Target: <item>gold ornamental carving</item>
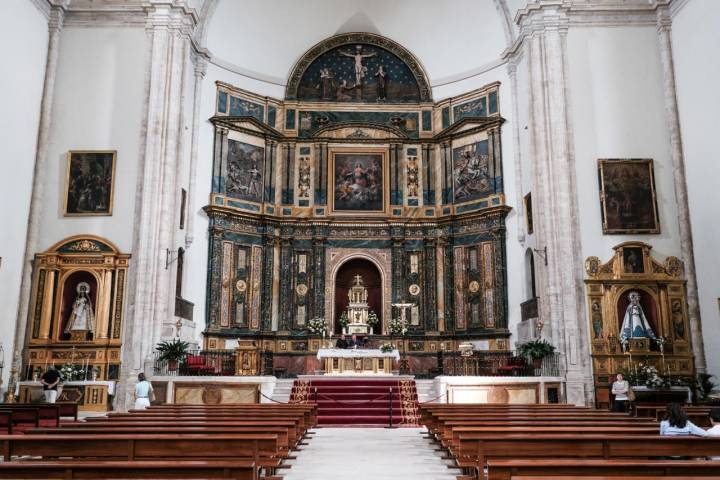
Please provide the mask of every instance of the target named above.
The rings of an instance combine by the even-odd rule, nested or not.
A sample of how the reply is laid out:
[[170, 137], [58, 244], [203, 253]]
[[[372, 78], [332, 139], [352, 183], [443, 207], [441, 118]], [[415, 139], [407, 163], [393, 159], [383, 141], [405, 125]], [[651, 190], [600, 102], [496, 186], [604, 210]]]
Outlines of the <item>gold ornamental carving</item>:
[[472, 293], [475, 293], [479, 291], [480, 287], [480, 285], [478, 281], [474, 280], [470, 282], [468, 286], [468, 290]]
[[245, 280], [238, 280], [235, 286], [237, 291], [241, 293], [245, 292], [247, 289], [247, 284]]
[[84, 240], [80, 240], [73, 243], [68, 246], [67, 249], [72, 251], [87, 252], [97, 252], [101, 251], [99, 247], [89, 240], [85, 239]]
[[419, 294], [421, 289], [419, 285], [417, 284], [413, 284], [409, 286], [408, 290], [410, 294], [414, 296]]
[[304, 296], [307, 294], [308, 290], [308, 289], [307, 285], [303, 284], [298, 284], [296, 287], [296, 291], [299, 296]]

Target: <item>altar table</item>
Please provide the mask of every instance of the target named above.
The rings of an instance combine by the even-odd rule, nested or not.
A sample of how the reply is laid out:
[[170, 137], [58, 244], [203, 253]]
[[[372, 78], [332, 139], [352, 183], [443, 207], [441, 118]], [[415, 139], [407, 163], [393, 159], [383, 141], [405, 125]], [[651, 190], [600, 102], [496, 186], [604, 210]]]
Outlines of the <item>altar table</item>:
[[[62, 403], [77, 403], [80, 412], [85, 412], [89, 411], [98, 412], [112, 411], [111, 398], [115, 393], [116, 381], [110, 381], [90, 380], [84, 381], [62, 381], [58, 387], [58, 393], [57, 402]], [[43, 390], [41, 382], [29, 381], [19, 381], [16, 386], [16, 394], [19, 398], [19, 402], [24, 403], [30, 403], [36, 401], [40, 401], [43, 397]]]
[[325, 369], [325, 375], [346, 375], [350, 374], [365, 375], [388, 375], [392, 374], [393, 359], [397, 361], [401, 358], [397, 349], [387, 352], [383, 352], [378, 349], [319, 349], [317, 355], [318, 360], [324, 360]]

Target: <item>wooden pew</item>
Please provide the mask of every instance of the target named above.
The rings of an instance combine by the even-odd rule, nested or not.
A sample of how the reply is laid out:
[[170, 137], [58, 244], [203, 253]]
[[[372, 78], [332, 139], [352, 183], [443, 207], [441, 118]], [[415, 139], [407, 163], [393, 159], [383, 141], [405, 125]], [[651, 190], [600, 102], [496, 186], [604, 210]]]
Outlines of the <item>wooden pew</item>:
[[533, 434], [465, 434], [459, 436], [458, 464], [461, 468], [474, 470], [476, 475], [482, 472], [487, 460], [503, 458], [547, 458], [550, 451], [553, 458], [597, 458], [601, 459], [622, 458], [632, 458], [647, 459], [652, 457], [675, 456], [703, 457], [720, 456], [720, 438], [705, 438], [685, 436], [607, 435]]
[[12, 412], [8, 411], [0, 410], [0, 433], [12, 434]]
[[10, 415], [10, 421], [13, 427], [17, 425], [23, 424], [28, 425], [35, 427], [39, 427], [39, 413], [37, 409], [20, 409], [8, 410], [0, 409], [0, 411], [5, 412]]
[[547, 480], [563, 477], [582, 478], [594, 476], [611, 476], [632, 477], [647, 476], [660, 477], [686, 475], [691, 476], [720, 477], [720, 461], [630, 460], [546, 459], [518, 459], [510, 460], [492, 459], [487, 462], [488, 466], [488, 480], [510, 480], [519, 476], [524, 478], [530, 476]]
[[[60, 407], [54, 404], [50, 404], [46, 403], [42, 404], [20, 404], [4, 403], [0, 405], [0, 410], [5, 410], [19, 413], [15, 418], [22, 423], [31, 423], [35, 421], [33, 411], [37, 412], [37, 419], [38, 425], [41, 420], [47, 420], [52, 422], [56, 427], [60, 422]], [[26, 415], [22, 414], [25, 412], [30, 412]]]
[[213, 461], [174, 461], [136, 461], [132, 462], [116, 461], [22, 461], [0, 462], [0, 479], [74, 479], [78, 478], [127, 479], [183, 479], [187, 480], [204, 479], [258, 480], [259, 476], [258, 469], [252, 460]]
[[33, 456], [45, 459], [58, 458], [69, 458], [74, 460], [99, 459], [131, 461], [144, 460], [179, 460], [234, 459], [253, 460], [256, 465], [273, 469], [279, 465], [278, 455], [280, 449], [277, 435], [268, 434], [217, 434], [213, 435], [199, 434], [142, 434], [126, 435], [101, 433], [81, 435], [0, 435], [0, 451], [5, 459], [21, 456]]

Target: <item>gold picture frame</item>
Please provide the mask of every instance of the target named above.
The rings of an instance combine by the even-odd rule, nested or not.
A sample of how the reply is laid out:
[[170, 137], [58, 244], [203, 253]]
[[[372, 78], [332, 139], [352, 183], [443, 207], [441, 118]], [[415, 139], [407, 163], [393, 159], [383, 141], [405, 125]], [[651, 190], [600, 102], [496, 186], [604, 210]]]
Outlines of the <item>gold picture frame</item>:
[[603, 234], [660, 234], [660, 229], [654, 176], [653, 159], [598, 159], [598, 174]]
[[[334, 215], [351, 216], [384, 216], [388, 214], [390, 200], [389, 157], [387, 148], [332, 148], [329, 153], [330, 165], [328, 177], [328, 194], [330, 213]], [[377, 176], [378, 166], [379, 168], [380, 199], [362, 200], [362, 194], [367, 195], [372, 186], [372, 178]], [[349, 177], [354, 173], [347, 168], [354, 163], [359, 164], [358, 177], [364, 177], [357, 180]], [[358, 191], [359, 195], [352, 199], [353, 191]], [[348, 177], [347, 184], [341, 181], [343, 177]], [[375, 188], [371, 190], [376, 193], [379, 191]], [[361, 185], [364, 181], [365, 185]]]
[[70, 150], [67, 154], [67, 164], [65, 180], [63, 204], [63, 216], [111, 216], [113, 211], [115, 174], [117, 151], [113, 150]]

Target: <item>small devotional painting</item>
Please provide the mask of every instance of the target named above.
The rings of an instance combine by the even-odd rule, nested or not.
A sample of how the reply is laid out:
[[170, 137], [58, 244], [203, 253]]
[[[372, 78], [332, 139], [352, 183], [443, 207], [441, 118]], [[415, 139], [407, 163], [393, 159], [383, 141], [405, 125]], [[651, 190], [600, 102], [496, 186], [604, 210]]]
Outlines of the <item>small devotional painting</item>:
[[602, 159], [598, 161], [599, 180], [603, 233], [607, 234], [648, 233], [660, 233], [653, 170], [653, 161], [649, 159]]
[[112, 215], [114, 178], [116, 151], [69, 151], [68, 156], [68, 163], [64, 204], [64, 215], [69, 216], [102, 215]]
[[494, 192], [494, 169], [489, 156], [487, 139], [473, 144], [453, 149], [453, 188], [455, 201], [459, 203], [479, 199]]
[[384, 181], [385, 177], [385, 153], [379, 152], [333, 152], [332, 158], [333, 162], [332, 168], [333, 208], [334, 212], [340, 212], [364, 214], [371, 213], [383, 213], [385, 209]]
[[243, 200], [255, 202], [262, 202], [262, 197], [263, 183], [262, 174], [264, 167], [264, 148], [229, 139], [228, 144], [227, 163], [226, 190], [227, 196]]

